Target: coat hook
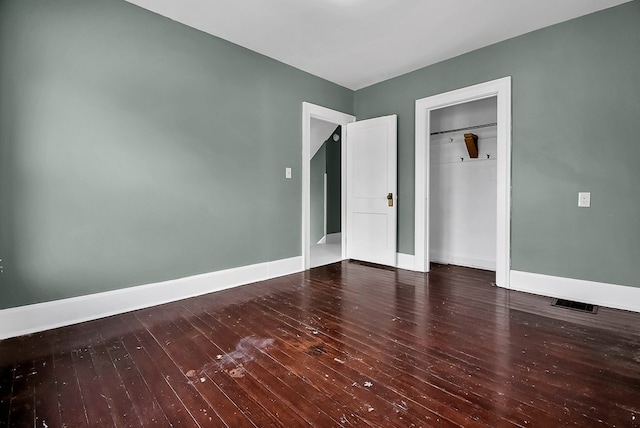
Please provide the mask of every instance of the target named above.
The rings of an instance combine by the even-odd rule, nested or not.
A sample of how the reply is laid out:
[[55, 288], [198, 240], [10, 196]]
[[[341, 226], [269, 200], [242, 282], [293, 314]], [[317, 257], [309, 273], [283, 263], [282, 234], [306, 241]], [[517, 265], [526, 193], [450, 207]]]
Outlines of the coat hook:
[[449, 137], [450, 141], [451, 144], [454, 140], [452, 137]]
[[488, 160], [489, 158], [490, 160], [490, 154], [486, 154]]
[[460, 158], [461, 160], [462, 163], [464, 160], [464, 158], [463, 157]]

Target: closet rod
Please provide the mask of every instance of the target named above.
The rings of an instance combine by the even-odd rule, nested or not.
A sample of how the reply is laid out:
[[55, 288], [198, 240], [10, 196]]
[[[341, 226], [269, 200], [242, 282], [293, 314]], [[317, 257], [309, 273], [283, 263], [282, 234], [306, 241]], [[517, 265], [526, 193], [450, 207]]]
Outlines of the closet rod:
[[449, 133], [462, 131], [467, 130], [477, 129], [489, 127], [498, 125], [497, 124], [497, 122], [493, 122], [495, 123], [490, 123], [482, 125], [479, 125], [461, 128], [435, 132], [434, 132], [429, 135], [436, 135]]

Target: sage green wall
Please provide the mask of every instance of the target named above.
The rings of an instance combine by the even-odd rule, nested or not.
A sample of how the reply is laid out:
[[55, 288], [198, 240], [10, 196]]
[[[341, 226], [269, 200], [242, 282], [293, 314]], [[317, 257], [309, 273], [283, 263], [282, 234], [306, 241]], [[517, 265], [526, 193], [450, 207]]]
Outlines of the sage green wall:
[[[121, 0], [0, 0], [0, 258], [4, 267], [0, 277], [0, 309], [137, 285], [301, 255], [301, 102], [306, 101], [349, 113], [353, 112], [353, 92], [270, 59], [139, 8]], [[293, 179], [285, 179], [285, 167], [293, 167]]]
[[310, 161], [310, 244], [314, 246], [324, 235], [324, 175], [326, 172], [326, 151], [327, 143], [325, 142], [315, 154]]
[[[306, 101], [354, 114], [354, 92], [118, 0], [91, 2], [79, 0], [0, 0], [0, 260], [0, 309], [109, 290], [300, 255], [301, 179], [301, 101]], [[414, 100], [508, 75], [513, 76], [512, 268], [524, 271], [637, 286], [640, 275], [640, 213], [637, 122], [640, 115], [639, 3], [630, 3], [503, 42], [355, 92], [355, 112], [359, 119], [388, 114], [399, 114], [399, 252], [413, 254]], [[577, 191], [592, 191], [592, 209], [577, 209]], [[293, 179], [284, 179], [284, 167], [293, 167]]]
[[326, 142], [326, 159], [327, 181], [327, 233], [330, 234], [341, 232], [341, 206], [342, 202], [341, 197], [341, 150], [342, 142], [340, 137], [337, 141], [333, 141], [333, 135], [337, 135], [341, 137], [341, 128], [340, 125]]
[[[324, 212], [325, 208], [324, 193], [324, 175], [327, 174], [327, 199], [326, 203], [327, 219], [327, 234], [337, 233], [341, 232], [341, 140], [334, 141], [332, 137], [336, 133], [332, 133], [312, 158], [310, 162], [310, 239], [311, 245], [316, 244], [324, 235]], [[338, 127], [336, 131], [339, 136], [341, 127]]]
[[[358, 120], [388, 114], [398, 114], [399, 228], [398, 249], [404, 253], [414, 254], [414, 104], [416, 99], [512, 75], [512, 234], [511, 267], [516, 270], [640, 287], [640, 198], [638, 194], [640, 149], [638, 127], [640, 116], [640, 3], [635, 1], [626, 4], [502, 42], [358, 91], [355, 95], [355, 109]], [[577, 208], [578, 191], [591, 191], [592, 208]]]

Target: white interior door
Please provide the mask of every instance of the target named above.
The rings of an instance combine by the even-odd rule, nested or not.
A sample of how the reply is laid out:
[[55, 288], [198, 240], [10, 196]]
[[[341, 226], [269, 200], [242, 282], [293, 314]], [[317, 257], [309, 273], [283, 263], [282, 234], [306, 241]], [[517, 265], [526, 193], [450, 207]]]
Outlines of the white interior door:
[[392, 266], [396, 266], [397, 178], [397, 115], [391, 115], [347, 124], [346, 136], [347, 160], [347, 193], [346, 197], [347, 219], [347, 258]]

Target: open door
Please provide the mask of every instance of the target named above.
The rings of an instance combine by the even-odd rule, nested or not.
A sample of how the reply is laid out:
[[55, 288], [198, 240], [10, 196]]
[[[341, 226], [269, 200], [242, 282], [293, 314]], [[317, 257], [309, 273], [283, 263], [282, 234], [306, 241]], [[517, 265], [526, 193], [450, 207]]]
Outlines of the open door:
[[347, 162], [346, 180], [347, 184], [346, 206], [347, 210], [347, 258], [392, 266], [396, 266], [397, 196], [397, 115], [392, 115], [347, 124], [346, 134]]

